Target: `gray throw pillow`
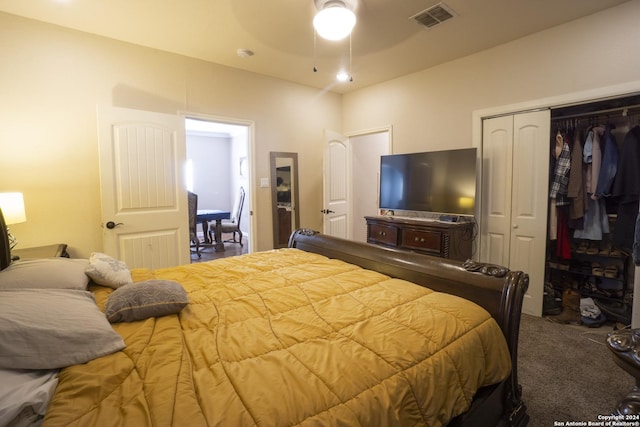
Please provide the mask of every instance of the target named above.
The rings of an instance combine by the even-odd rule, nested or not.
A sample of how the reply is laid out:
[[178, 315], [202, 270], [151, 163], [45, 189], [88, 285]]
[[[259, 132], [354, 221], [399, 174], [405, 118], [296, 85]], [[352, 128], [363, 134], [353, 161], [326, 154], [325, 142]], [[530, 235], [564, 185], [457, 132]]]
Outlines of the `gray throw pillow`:
[[183, 287], [177, 282], [166, 280], [149, 280], [125, 285], [117, 289], [108, 297], [105, 308], [105, 314], [110, 323], [123, 322], [130, 322], [145, 319], [151, 317], [159, 317], [180, 312], [189, 302], [187, 295]]

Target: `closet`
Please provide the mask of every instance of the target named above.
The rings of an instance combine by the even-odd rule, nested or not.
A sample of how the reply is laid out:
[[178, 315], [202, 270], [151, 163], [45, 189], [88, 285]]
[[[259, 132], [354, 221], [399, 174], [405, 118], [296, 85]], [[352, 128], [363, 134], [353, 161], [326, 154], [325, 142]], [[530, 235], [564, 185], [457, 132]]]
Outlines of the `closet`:
[[[570, 289], [584, 298], [591, 298], [609, 320], [630, 325], [633, 302], [633, 281], [635, 265], [632, 256], [640, 190], [640, 96], [627, 97], [553, 109], [551, 113], [551, 133], [548, 145], [550, 162], [549, 193], [550, 198], [547, 237], [547, 250], [545, 268], [545, 285], [558, 296]], [[544, 308], [545, 314], [554, 308], [548, 303]]]
[[[626, 248], [620, 259], [592, 261], [588, 271], [586, 261], [582, 261], [582, 276], [574, 271], [579, 258], [592, 256], [597, 245], [599, 257], [609, 251], [609, 257], [618, 256], [613, 243], [609, 247], [608, 242], [613, 236], [607, 233], [596, 245], [572, 240], [569, 244], [575, 259], [558, 262], [555, 256], [557, 241], [549, 236], [550, 192], [550, 174], [555, 166], [552, 162], [552, 147], [555, 142], [558, 128], [570, 126], [587, 127], [594, 123], [616, 125], [612, 131], [621, 150], [619, 158], [635, 162], [635, 170], [640, 176], [640, 159], [621, 153], [626, 131], [640, 124], [640, 93], [636, 93], [566, 105], [540, 104], [535, 111], [503, 114], [498, 108], [494, 117], [489, 109], [486, 115], [478, 114], [481, 124], [478, 135], [482, 156], [479, 207], [478, 260], [502, 265], [527, 272], [530, 277], [529, 289], [524, 300], [523, 313], [542, 316], [545, 283], [555, 282], [560, 290], [568, 286], [585, 289], [580, 280], [595, 273], [599, 276], [588, 279], [598, 285], [600, 281], [609, 282], [617, 273], [620, 293], [605, 291], [601, 298], [613, 297], [610, 302], [622, 301], [628, 305], [633, 296], [633, 280], [635, 267], [628, 244], [634, 233], [627, 231], [622, 233], [627, 239]], [[639, 212], [636, 200], [615, 209], [622, 212], [607, 215], [612, 230], [625, 230], [619, 224], [634, 220]], [[638, 198], [638, 194], [629, 196], [633, 200]], [[636, 182], [625, 177], [624, 182]]]
[[[605, 196], [606, 217], [611, 229], [598, 240], [573, 238], [575, 229], [566, 227], [571, 239], [560, 242], [565, 253], [560, 260], [557, 254], [558, 240], [548, 233], [558, 218], [549, 214], [556, 208], [551, 199], [552, 175], [555, 171], [555, 161], [553, 157], [558, 129], [562, 133], [570, 127], [585, 130], [596, 124], [612, 126], [610, 130], [615, 138], [621, 159], [634, 160], [631, 156], [622, 154], [623, 142], [628, 131], [640, 123], [640, 95], [633, 95], [563, 106], [552, 106], [542, 110], [482, 118], [482, 163], [479, 247], [478, 257], [480, 261], [503, 265], [513, 269], [526, 271], [530, 277], [530, 286], [524, 301], [523, 313], [539, 316], [543, 314], [544, 283], [553, 283], [561, 292], [569, 286], [586, 295], [588, 289], [599, 298], [613, 303], [622, 301], [629, 306], [632, 297], [634, 269], [629, 238], [633, 239], [633, 229], [629, 232], [628, 221], [634, 222], [638, 211], [637, 201], [621, 206], [609, 196]], [[627, 240], [624, 245], [615, 243], [615, 229]], [[634, 169], [640, 174], [640, 159]]]

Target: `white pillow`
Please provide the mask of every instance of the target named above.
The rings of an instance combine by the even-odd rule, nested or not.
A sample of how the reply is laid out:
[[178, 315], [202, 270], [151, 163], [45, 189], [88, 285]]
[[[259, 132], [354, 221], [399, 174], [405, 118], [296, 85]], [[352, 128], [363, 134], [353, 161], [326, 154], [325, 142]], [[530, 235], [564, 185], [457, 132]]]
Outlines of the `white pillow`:
[[125, 263], [110, 256], [103, 253], [93, 252], [89, 259], [89, 264], [86, 268], [85, 273], [97, 284], [115, 289], [126, 284], [133, 283], [130, 271]]
[[110, 354], [124, 348], [125, 344], [120, 335], [115, 332], [105, 316], [99, 309], [92, 294], [87, 291], [64, 289], [13, 289], [0, 291], [0, 368], [23, 369], [55, 369], [87, 362], [95, 358]]
[[0, 272], [0, 289], [31, 288], [50, 288], [86, 290], [89, 280], [85, 273], [85, 269], [89, 263], [87, 259], [72, 259], [60, 258], [51, 258], [28, 260], [14, 262], [8, 267]]
[[44, 418], [48, 404], [54, 393], [58, 382], [58, 370], [28, 370], [0, 369], [0, 414], [0, 426], [39, 426]]

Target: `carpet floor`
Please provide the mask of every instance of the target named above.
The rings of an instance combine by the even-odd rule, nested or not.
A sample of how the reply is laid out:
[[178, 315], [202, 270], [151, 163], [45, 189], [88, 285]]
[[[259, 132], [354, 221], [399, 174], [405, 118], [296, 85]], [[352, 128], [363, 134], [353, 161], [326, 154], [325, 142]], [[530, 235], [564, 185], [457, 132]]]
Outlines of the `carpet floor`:
[[633, 388], [634, 382], [632, 377], [616, 365], [606, 344], [607, 334], [613, 330], [613, 325], [606, 324], [599, 328], [554, 323], [545, 318], [540, 318], [523, 314], [520, 334], [518, 356], [518, 380], [523, 389], [523, 398], [530, 416], [529, 427], [543, 427], [554, 426], [554, 422], [583, 421], [598, 421], [598, 415], [609, 415], [615, 409], [617, 402]]

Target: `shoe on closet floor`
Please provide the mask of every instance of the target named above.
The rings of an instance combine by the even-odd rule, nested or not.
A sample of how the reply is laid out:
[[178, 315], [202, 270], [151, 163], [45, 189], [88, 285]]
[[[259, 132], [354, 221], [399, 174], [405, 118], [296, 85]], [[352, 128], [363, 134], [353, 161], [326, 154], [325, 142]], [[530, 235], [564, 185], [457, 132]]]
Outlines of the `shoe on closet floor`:
[[631, 323], [631, 305], [626, 303], [622, 301], [608, 301], [596, 299], [595, 302], [598, 307], [607, 318], [613, 321], [621, 323], [627, 325]]
[[592, 264], [592, 275], [597, 276], [603, 276], [604, 274], [604, 270], [600, 264], [595, 262], [593, 263]]
[[559, 315], [562, 311], [562, 300], [560, 292], [556, 291], [551, 283], [546, 282], [544, 283], [543, 302], [543, 316], [554, 315]]
[[576, 253], [581, 254], [583, 254], [587, 252], [588, 247], [588, 243], [585, 241], [581, 241], [576, 250]]
[[619, 248], [612, 248], [612, 249], [610, 252], [610, 256], [615, 257], [624, 257], [628, 255], [629, 254], [625, 251]]
[[618, 270], [617, 266], [613, 265], [608, 265], [604, 270], [604, 276], [608, 278], [617, 278], [618, 276]]
[[560, 314], [553, 316], [554, 315], [547, 316], [549, 320], [559, 323], [568, 324], [581, 324], [580, 305], [580, 294], [576, 291], [572, 289], [566, 289], [562, 295], [562, 310]]
[[590, 242], [592, 243], [589, 243], [586, 253], [590, 255], [594, 255], [598, 254], [600, 250], [598, 246], [598, 243], [594, 242]]

